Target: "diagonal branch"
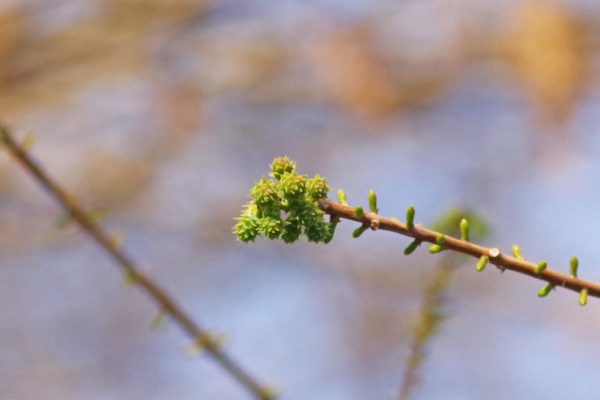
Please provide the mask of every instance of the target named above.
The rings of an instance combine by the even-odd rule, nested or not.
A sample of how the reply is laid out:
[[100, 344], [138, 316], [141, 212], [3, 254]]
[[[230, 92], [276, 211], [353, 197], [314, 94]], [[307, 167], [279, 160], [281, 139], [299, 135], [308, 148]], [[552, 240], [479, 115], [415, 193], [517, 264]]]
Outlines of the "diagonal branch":
[[[427, 242], [439, 245], [443, 249], [451, 250], [478, 258], [488, 257], [490, 262], [503, 271], [507, 269], [545, 281], [557, 287], [563, 287], [578, 292], [585, 291], [589, 296], [600, 297], [600, 284], [546, 268], [539, 272], [539, 265], [504, 254], [497, 248], [488, 248], [464, 240], [458, 239], [424, 227], [420, 225], [414, 225], [409, 229], [406, 224], [394, 219], [386, 218], [372, 212], [366, 212], [358, 217], [353, 207], [335, 202], [329, 199], [321, 199], [319, 203], [320, 208], [326, 213], [335, 218], [345, 219], [360, 222], [374, 230], [379, 229], [395, 232], [405, 236], [411, 237], [421, 242]], [[443, 243], [439, 243], [439, 236], [445, 236]]]
[[223, 350], [219, 342], [205, 329], [196, 322], [156, 283], [140, 272], [133, 259], [117, 246], [111, 237], [94, 219], [90, 217], [83, 207], [43, 170], [14, 139], [6, 127], [0, 126], [0, 142], [4, 144], [14, 158], [64, 209], [78, 224], [115, 262], [118, 267], [125, 273], [129, 280], [142, 288], [151, 299], [159, 305], [161, 310], [168, 315], [200, 346], [226, 371], [241, 385], [251, 393], [254, 398], [261, 400], [274, 400], [275, 396], [270, 389], [262, 385]]

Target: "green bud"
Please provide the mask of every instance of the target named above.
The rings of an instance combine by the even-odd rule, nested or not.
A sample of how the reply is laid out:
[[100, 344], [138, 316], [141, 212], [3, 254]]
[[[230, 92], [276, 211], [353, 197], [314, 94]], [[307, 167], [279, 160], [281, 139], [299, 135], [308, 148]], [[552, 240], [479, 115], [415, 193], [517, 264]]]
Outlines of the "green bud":
[[300, 220], [298, 217], [290, 217], [284, 222], [283, 227], [283, 232], [280, 238], [286, 243], [292, 243], [297, 241], [302, 231], [302, 228]]
[[237, 223], [234, 227], [234, 232], [237, 236], [240, 241], [245, 243], [254, 241], [259, 232], [259, 226], [258, 219], [254, 216], [250, 214], [244, 214], [237, 218]]
[[332, 220], [328, 225], [328, 231], [325, 237], [324, 242], [325, 244], [329, 243], [332, 239], [335, 233], [335, 232], [338, 222], [337, 220]]
[[577, 277], [578, 269], [579, 264], [578, 259], [576, 256], [573, 256], [570, 261], [570, 272], [573, 277]]
[[337, 193], [337, 197], [340, 204], [347, 205], [348, 205], [347, 200], [346, 192], [342, 189], [338, 189]]
[[513, 256], [519, 260], [524, 260], [520, 247], [517, 245], [515, 244], [512, 246], [512, 250]]
[[370, 211], [376, 214], [378, 213], [377, 201], [377, 197], [376, 193], [372, 190], [370, 190], [368, 195], [369, 207]]
[[545, 261], [541, 261], [537, 266], [535, 270], [535, 273], [538, 275], [544, 274], [543, 273], [547, 267], [547, 262]]
[[587, 304], [588, 296], [588, 290], [589, 289], [585, 288], [581, 290], [579, 299], [579, 303], [581, 306], [585, 306]]
[[414, 227], [415, 208], [412, 205], [408, 207], [406, 213], [406, 225], [408, 230], [412, 230]]
[[430, 246], [429, 249], [428, 249], [431, 254], [435, 254], [440, 252], [444, 249], [443, 248], [441, 245], [437, 244], [434, 244]]
[[489, 261], [489, 259], [487, 256], [483, 255], [484, 256], [481, 256], [476, 265], [476, 270], [479, 272], [483, 271], [486, 267]]
[[323, 213], [318, 207], [315, 203], [310, 202], [306, 202], [295, 205], [292, 214], [298, 217], [302, 225], [306, 225], [313, 224], [314, 222], [322, 219]]
[[284, 197], [289, 200], [293, 200], [298, 199], [302, 197], [306, 190], [306, 177], [302, 175], [298, 175], [294, 173], [287, 173], [282, 175], [280, 179], [279, 187]]
[[276, 157], [270, 165], [272, 173], [272, 176], [279, 180], [285, 174], [293, 174], [296, 169], [296, 164], [287, 157]]
[[330, 189], [327, 180], [319, 175], [315, 175], [312, 179], [308, 179], [306, 183], [306, 191], [308, 195], [313, 200], [319, 200], [327, 197], [327, 194]]
[[467, 219], [463, 218], [460, 222], [459, 227], [460, 225], [461, 236], [461, 240], [465, 241], [469, 241], [469, 223]]
[[305, 226], [304, 232], [310, 242], [318, 243], [323, 242], [328, 234], [328, 225], [325, 221], [321, 220]]
[[538, 297], [542, 298], [545, 297], [554, 289], [555, 285], [551, 283], [548, 283], [548, 284], [541, 289], [540, 289], [538, 293]]
[[361, 225], [361, 226], [354, 230], [352, 234], [353, 239], [354, 238], [357, 238], [361, 236], [368, 228], [367, 226], [363, 225]]
[[445, 242], [446, 236], [443, 234], [441, 234], [436, 237], [436, 244], [440, 245], [440, 246], [444, 244]]
[[259, 182], [255, 184], [251, 190], [251, 196], [259, 206], [266, 205], [273, 205], [279, 203], [279, 197], [276, 186], [275, 182], [262, 178]]
[[360, 220], [362, 220], [363, 219], [365, 215], [364, 210], [362, 206], [356, 206], [354, 210], [356, 218]]
[[413, 241], [405, 248], [404, 253], [405, 255], [409, 255], [411, 254], [420, 246], [421, 242], [420, 240], [416, 239]]
[[281, 220], [277, 218], [269, 217], [264, 217], [259, 220], [259, 230], [264, 236], [266, 238], [273, 240], [279, 238], [283, 232], [283, 225]]

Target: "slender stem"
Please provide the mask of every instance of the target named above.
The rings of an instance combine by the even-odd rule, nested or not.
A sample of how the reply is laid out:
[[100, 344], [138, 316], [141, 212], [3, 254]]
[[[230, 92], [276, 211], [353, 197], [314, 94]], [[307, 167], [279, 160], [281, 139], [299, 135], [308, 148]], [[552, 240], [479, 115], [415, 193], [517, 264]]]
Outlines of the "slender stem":
[[400, 389], [399, 400], [409, 400], [413, 391], [414, 391], [419, 383], [419, 371], [425, 358], [425, 351], [426, 347], [432, 340], [435, 335], [439, 332], [441, 323], [446, 319], [442, 309], [446, 301], [446, 292], [451, 279], [456, 269], [458, 256], [455, 254], [447, 254], [429, 279], [424, 292], [424, 296], [418, 320], [413, 332], [411, 343], [409, 349], [409, 355], [406, 360]]
[[199, 346], [203, 347], [210, 356], [257, 399], [264, 400], [274, 400], [275, 396], [268, 388], [262, 385], [224, 351], [218, 341], [213, 338], [211, 334], [196, 322], [156, 283], [147, 276], [141, 273], [132, 258], [116, 245], [111, 237], [94, 219], [90, 218], [84, 208], [53, 179], [45, 172], [43, 168], [28, 155], [20, 146], [5, 127], [0, 126], [0, 140], [7, 148], [16, 161], [51, 195], [78, 224], [101, 248], [105, 250], [131, 281], [142, 288], [150, 298], [158, 304], [163, 313], [167, 313], [195, 342]]
[[[442, 247], [447, 250], [451, 250], [478, 258], [485, 256], [489, 257], [489, 261], [503, 271], [507, 269], [554, 284], [558, 287], [563, 287], [578, 292], [587, 289], [588, 296], [600, 297], [600, 284], [569, 275], [547, 268], [540, 273], [536, 273], [538, 265], [534, 263], [518, 259], [502, 253], [496, 248], [489, 248], [446, 235]], [[357, 217], [353, 207], [341, 204], [325, 198], [319, 203], [322, 210], [329, 215], [343, 219], [353, 220], [371, 226], [376, 226], [380, 229], [394, 232], [426, 242], [435, 243], [437, 239], [442, 233], [431, 230], [416, 224], [411, 230], [403, 223], [395, 219], [386, 218], [367, 211], [361, 219]]]

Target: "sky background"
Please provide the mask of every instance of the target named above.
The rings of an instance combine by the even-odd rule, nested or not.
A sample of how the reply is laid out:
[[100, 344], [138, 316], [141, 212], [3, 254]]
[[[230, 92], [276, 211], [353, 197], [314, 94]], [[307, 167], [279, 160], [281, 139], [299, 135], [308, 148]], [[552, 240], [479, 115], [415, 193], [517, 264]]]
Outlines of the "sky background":
[[[358, 240], [350, 236], [356, 225], [344, 220], [330, 245], [286, 244], [261, 240], [249, 245], [238, 243], [230, 231], [251, 186], [265, 174], [272, 158], [285, 154], [297, 161], [300, 173], [325, 175], [334, 189], [345, 188], [350, 204], [366, 204], [369, 189], [377, 191], [381, 215], [401, 217], [409, 203], [417, 209], [417, 222], [430, 225], [452, 207], [468, 208], [486, 221], [492, 231], [483, 243], [507, 251], [517, 242], [529, 261], [547, 260], [552, 268], [567, 272], [571, 256], [579, 256], [581, 277], [600, 282], [600, 256], [595, 243], [600, 215], [600, 127], [598, 74], [600, 7], [596, 1], [356, 1], [12, 0], [0, 3], [0, 118], [22, 139], [30, 131], [37, 136], [31, 153], [51, 174], [92, 210], [106, 210], [105, 226], [113, 233], [125, 235], [124, 248], [204, 326], [226, 337], [227, 350], [256, 376], [280, 390], [282, 400], [397, 399], [412, 333], [428, 280], [444, 258], [421, 249], [409, 258], [401, 253], [410, 240], [387, 232], [367, 232]], [[127, 287], [111, 261], [75, 227], [57, 228], [62, 211], [5, 152], [0, 155], [0, 385], [4, 400], [55, 399], [248, 399], [248, 395], [208, 357], [189, 358], [183, 350], [190, 342], [173, 323], [158, 331], [150, 327], [157, 307], [134, 287]], [[454, 274], [445, 294], [445, 320], [427, 347], [419, 385], [412, 399], [590, 399], [597, 398], [600, 316], [595, 298], [583, 309], [575, 293], [558, 289], [545, 299], [536, 297], [543, 282], [490, 267], [480, 274], [468, 258]]]

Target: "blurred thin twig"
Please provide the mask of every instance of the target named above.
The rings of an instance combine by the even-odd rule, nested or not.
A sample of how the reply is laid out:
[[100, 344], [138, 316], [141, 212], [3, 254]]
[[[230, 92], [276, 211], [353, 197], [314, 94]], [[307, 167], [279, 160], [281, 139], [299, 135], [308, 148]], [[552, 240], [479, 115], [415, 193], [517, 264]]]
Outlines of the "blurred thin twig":
[[401, 386], [399, 400], [408, 400], [413, 389], [418, 385], [419, 381], [418, 375], [420, 367], [425, 357], [424, 351], [426, 346], [437, 332], [445, 317], [441, 310], [445, 303], [445, 293], [455, 268], [449, 256], [445, 258], [433, 273], [425, 289], [423, 304], [413, 332], [413, 337], [410, 346], [410, 352], [406, 361]]
[[[412, 392], [419, 385], [419, 370], [425, 359], [425, 349], [439, 331], [445, 317], [443, 309], [446, 303], [446, 293], [454, 273], [463, 261], [458, 253], [446, 253], [430, 277], [424, 289], [424, 299], [413, 332], [409, 355], [406, 360], [400, 391], [399, 400], [409, 400]], [[489, 229], [486, 223], [477, 216], [466, 210], [451, 209], [434, 224], [434, 229], [454, 235], [458, 234], [459, 221], [464, 217], [473, 222], [473, 233], [480, 238], [487, 236]]]
[[276, 398], [271, 389], [261, 384], [235, 360], [223, 350], [218, 340], [196, 322], [156, 283], [147, 276], [141, 273], [137, 265], [130, 256], [126, 254], [96, 220], [90, 217], [87, 211], [51, 177], [44, 170], [39, 164], [32, 159], [21, 145], [17, 143], [7, 128], [0, 124], [0, 140], [19, 164], [45, 189], [52, 195], [71, 217], [102, 249], [106, 251], [126, 275], [127, 279], [142, 288], [154, 302], [158, 304], [162, 312], [167, 314], [179, 325], [182, 330], [192, 337], [196, 345], [202, 348], [225, 370], [241, 385], [247, 389], [256, 399], [265, 400], [272, 400]]

